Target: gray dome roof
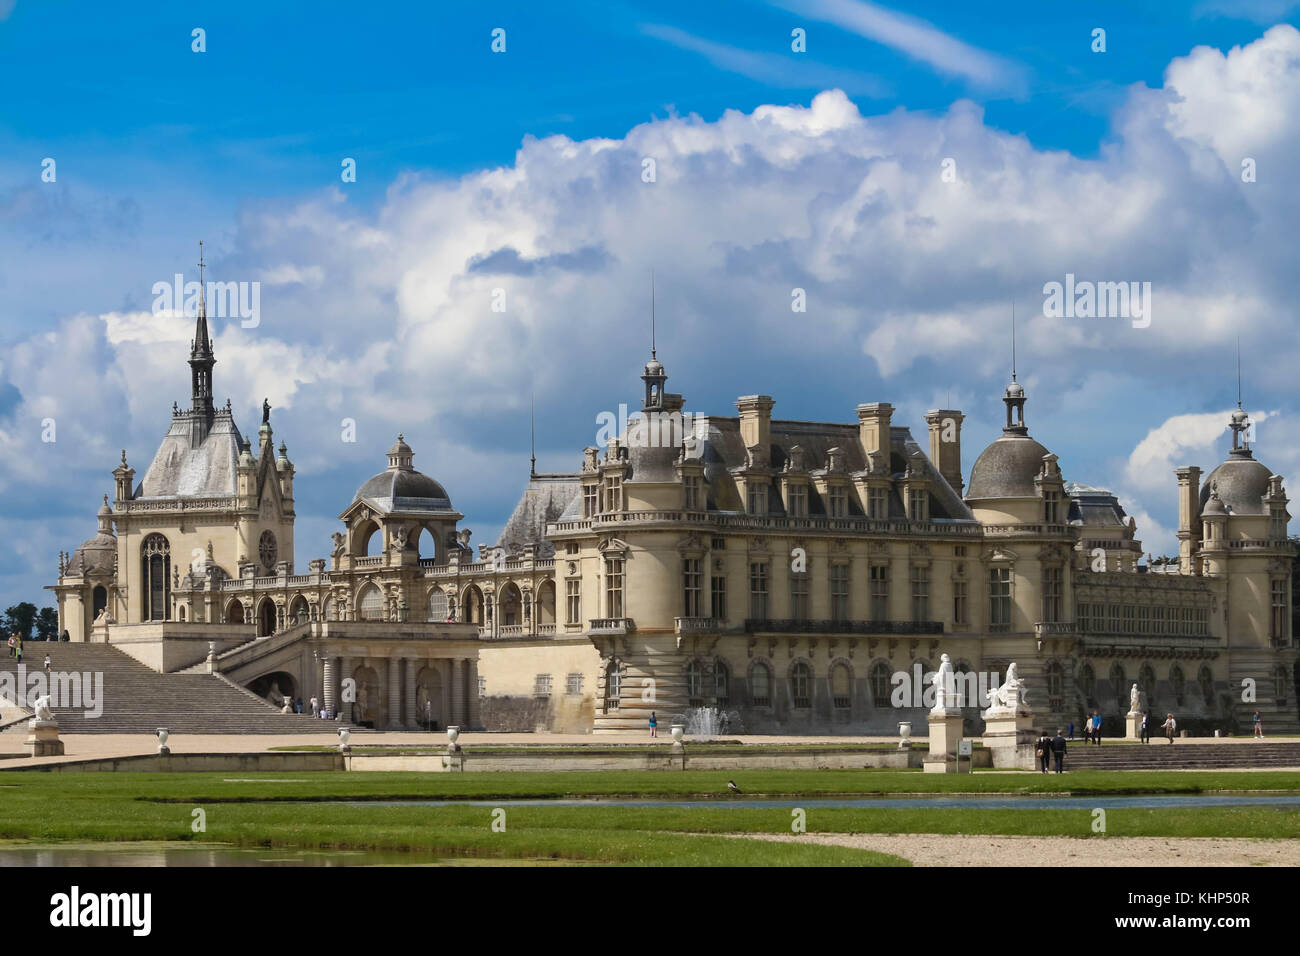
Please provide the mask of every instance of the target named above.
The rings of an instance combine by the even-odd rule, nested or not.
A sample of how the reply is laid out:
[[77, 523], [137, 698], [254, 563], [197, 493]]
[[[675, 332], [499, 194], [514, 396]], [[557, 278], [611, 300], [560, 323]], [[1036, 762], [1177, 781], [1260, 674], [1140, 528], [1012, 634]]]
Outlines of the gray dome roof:
[[393, 470], [382, 472], [368, 479], [357, 491], [354, 500], [365, 498], [375, 501], [389, 510], [451, 510], [451, 504], [445, 489], [433, 479], [415, 470]]
[[1267, 467], [1251, 457], [1234, 455], [1214, 469], [1208, 476], [1201, 490], [1200, 502], [1203, 513], [1210, 498], [1212, 485], [1217, 482], [1217, 490], [1224, 507], [1229, 514], [1265, 515], [1269, 512], [1262, 499], [1268, 494], [1268, 485], [1271, 473]]
[[117, 547], [117, 539], [113, 534], [99, 533], [82, 544], [73, 554], [67, 567], [66, 574], [70, 576], [83, 575], [89, 572], [112, 573]]
[[1028, 497], [1039, 497], [1034, 480], [1043, 468], [1043, 457], [1051, 453], [1042, 445], [1029, 437], [1004, 434], [981, 452], [972, 468], [966, 495], [966, 499]]

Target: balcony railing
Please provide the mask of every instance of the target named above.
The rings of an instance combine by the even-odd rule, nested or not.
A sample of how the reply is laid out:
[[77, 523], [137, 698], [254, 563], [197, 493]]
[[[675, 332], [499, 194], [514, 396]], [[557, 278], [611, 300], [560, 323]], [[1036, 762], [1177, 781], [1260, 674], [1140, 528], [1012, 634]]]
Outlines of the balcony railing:
[[875, 621], [829, 620], [759, 619], [745, 619], [745, 629], [746, 633], [889, 634], [897, 635], [942, 634], [944, 626], [941, 621]]
[[590, 635], [623, 636], [634, 630], [634, 624], [631, 618], [605, 618], [603, 619], [591, 619], [589, 630]]
[[711, 617], [674, 617], [675, 634], [711, 633], [719, 630], [722, 625], [719, 620]]
[[1077, 625], [1072, 622], [1034, 622], [1034, 628], [1036, 637], [1072, 636], [1077, 633]]

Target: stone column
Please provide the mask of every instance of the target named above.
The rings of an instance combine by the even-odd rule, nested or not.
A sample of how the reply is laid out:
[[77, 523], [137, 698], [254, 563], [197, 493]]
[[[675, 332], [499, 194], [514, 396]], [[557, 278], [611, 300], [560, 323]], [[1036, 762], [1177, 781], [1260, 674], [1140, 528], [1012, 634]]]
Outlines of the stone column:
[[464, 676], [465, 672], [463, 659], [456, 658], [451, 661], [450, 702], [451, 711], [450, 724], [466, 727], [465, 692]]
[[388, 670], [388, 699], [387, 730], [397, 730], [402, 725], [402, 710], [400, 674], [401, 660], [396, 657], [389, 657], [386, 662]]
[[337, 707], [337, 686], [334, 661], [333, 656], [325, 656], [323, 664], [323, 705], [332, 710]]
[[406, 726], [410, 729], [418, 729], [425, 716], [417, 712], [416, 674], [418, 662], [411, 658], [406, 658], [404, 662], [405, 666], [405, 693], [404, 697], [405, 703], [404, 710], [406, 718]]
[[353, 716], [353, 707], [355, 703], [355, 684], [352, 689], [353, 702], [343, 700], [344, 681], [351, 677], [354, 666], [353, 659], [349, 657], [339, 657], [339, 672], [337, 680], [340, 690], [338, 708], [343, 717], [345, 722], [351, 723]]
[[455, 722], [452, 716], [452, 690], [453, 686], [451, 662], [448, 658], [429, 663], [436, 667], [439, 673], [442, 687], [440, 720], [444, 728]]
[[477, 730], [481, 728], [480, 699], [479, 695], [477, 661], [476, 659], [470, 659], [466, 661], [467, 686], [466, 690], [468, 701], [468, 723], [469, 729]]

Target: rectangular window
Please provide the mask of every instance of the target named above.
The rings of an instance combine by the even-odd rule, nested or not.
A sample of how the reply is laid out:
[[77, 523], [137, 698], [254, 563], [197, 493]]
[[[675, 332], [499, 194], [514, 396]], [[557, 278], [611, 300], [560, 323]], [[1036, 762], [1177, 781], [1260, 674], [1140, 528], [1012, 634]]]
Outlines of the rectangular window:
[[807, 620], [809, 615], [809, 574], [805, 572], [792, 572], [790, 578], [790, 616], [792, 620]]
[[790, 517], [807, 517], [807, 487], [801, 484], [791, 484], [787, 489], [788, 501], [788, 513]]
[[870, 567], [870, 585], [871, 619], [875, 622], [883, 622], [889, 619], [888, 601], [889, 593], [889, 569], [887, 565], [877, 564]]
[[579, 579], [570, 579], [565, 581], [566, 595], [566, 624], [576, 625], [581, 623], [581, 610], [580, 587], [581, 583]]
[[829, 489], [829, 507], [830, 511], [829, 516], [833, 518], [841, 518], [847, 516], [847, 499], [845, 487], [838, 485], [832, 485]]
[[721, 623], [727, 619], [726, 594], [726, 578], [722, 576], [713, 576], [711, 580], [711, 609], [712, 617]]
[[989, 572], [990, 629], [994, 631], [1010, 631], [1012, 624], [1011, 568], [992, 568]]
[[912, 489], [909, 493], [909, 508], [908, 515], [911, 520], [918, 521], [928, 521], [928, 493], [920, 489]]
[[603, 508], [607, 511], [622, 511], [621, 475], [610, 475], [605, 478], [604, 487], [604, 496]]
[[[1106, 604], [1107, 622], [1107, 633], [1115, 634], [1120, 633], [1120, 606], [1116, 604]], [[1153, 611], [1153, 628], [1157, 626], [1154, 621], [1160, 608], [1155, 608]]]
[[1150, 606], [1144, 605], [1139, 605], [1137, 609], [1137, 629], [1138, 633], [1146, 635], [1151, 633], [1151, 610]]
[[537, 674], [535, 678], [534, 695], [540, 697], [545, 697], [550, 696], [552, 687], [552, 679], [550, 674]]
[[887, 489], [876, 487], [868, 489], [868, 517], [877, 520], [884, 520], [888, 517], [887, 498]]
[[838, 563], [830, 566], [830, 607], [832, 620], [839, 621], [846, 621], [850, 619], [850, 595], [849, 584], [850, 568], [848, 564]]
[[684, 603], [683, 613], [684, 617], [699, 617], [701, 604], [701, 572], [699, 559], [684, 559], [683, 566]]
[[767, 499], [767, 486], [762, 484], [750, 483], [748, 487], [748, 509], [750, 514], [763, 515], [768, 514]]
[[613, 618], [624, 618], [623, 587], [624, 563], [622, 558], [606, 558], [606, 617]]
[[766, 620], [768, 616], [768, 564], [761, 562], [756, 562], [750, 564], [750, 618], [758, 620]]
[[1063, 573], [1061, 567], [1045, 567], [1042, 572], [1042, 618], [1044, 622], [1054, 623], [1060, 621], [1063, 599]]
[[1271, 581], [1271, 636], [1274, 641], [1279, 641], [1285, 640], [1288, 615], [1288, 609], [1287, 580], [1279, 578]]
[[1044, 505], [1044, 519], [1047, 524], [1055, 524], [1059, 523], [1060, 515], [1060, 494], [1055, 491], [1044, 491], [1043, 495]]
[[594, 483], [583, 485], [583, 518], [592, 518], [597, 512], [597, 485]]
[[956, 545], [953, 550], [955, 558], [965, 558], [967, 555], [967, 546], [963, 545]]
[[964, 626], [969, 624], [968, 611], [968, 586], [966, 580], [955, 580], [953, 584], [954, 605], [953, 609], [954, 617], [954, 624]]
[[912, 620], [915, 622], [930, 621], [929, 570], [928, 566], [922, 565], [914, 565], [911, 570], [912, 606]]
[[684, 494], [684, 506], [686, 510], [691, 511], [700, 510], [700, 501], [701, 481], [698, 476], [683, 476]]
[[1287, 525], [1285, 508], [1273, 507], [1270, 513], [1270, 532], [1269, 537], [1273, 540], [1278, 541], [1286, 538], [1286, 529]]
[[566, 678], [566, 694], [571, 695], [582, 695], [583, 674], [579, 673], [569, 673]]
[[726, 538], [722, 537], [715, 537], [711, 539], [711, 548], [714, 550], [726, 550]]

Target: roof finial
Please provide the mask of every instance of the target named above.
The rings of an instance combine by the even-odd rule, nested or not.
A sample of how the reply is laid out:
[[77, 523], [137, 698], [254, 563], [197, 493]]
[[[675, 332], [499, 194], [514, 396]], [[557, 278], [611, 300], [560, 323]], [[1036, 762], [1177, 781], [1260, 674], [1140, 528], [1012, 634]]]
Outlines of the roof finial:
[[204, 274], [205, 265], [203, 255], [203, 241], [199, 240], [200, 252], [200, 259], [198, 265], [200, 269], [200, 315], [206, 317], [205, 289]]
[[536, 476], [535, 467], [536, 458], [535, 455], [535, 393], [530, 393], [530, 478]]
[[1012, 342], [1013, 374], [1012, 376], [1013, 382], [1017, 382], [1016, 373], [1016, 334], [1015, 311], [1014, 299], [1011, 305], [1012, 333]]
[[651, 275], [652, 307], [652, 359], [656, 358], [656, 340], [655, 317], [654, 273], [654, 270], [652, 266]]
[[1242, 410], [1241, 370], [1241, 360], [1240, 335], [1237, 338], [1237, 389], [1238, 393], [1237, 400], [1237, 408]]

